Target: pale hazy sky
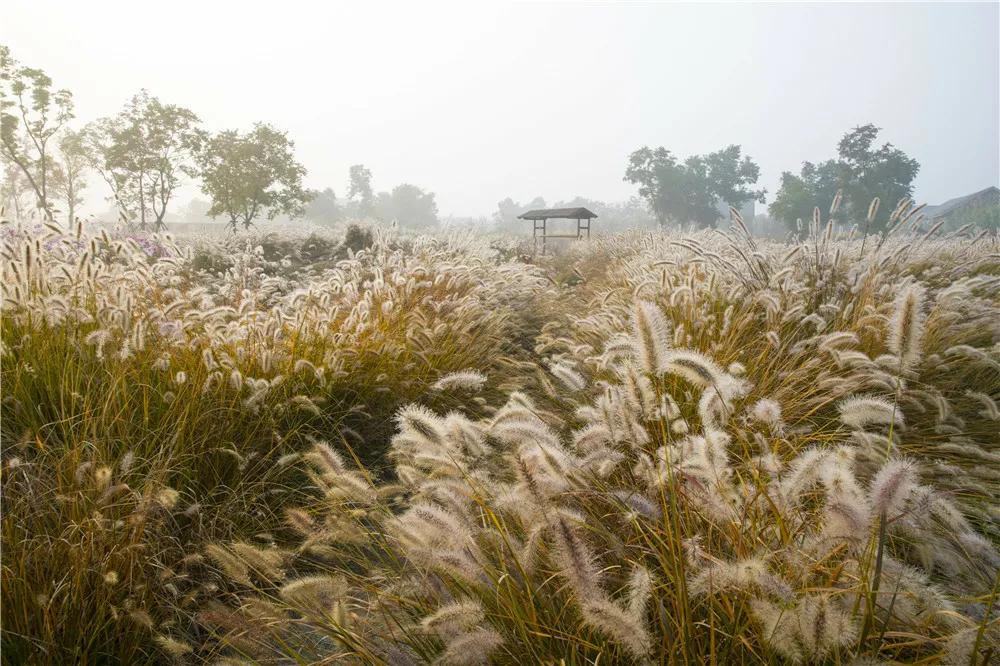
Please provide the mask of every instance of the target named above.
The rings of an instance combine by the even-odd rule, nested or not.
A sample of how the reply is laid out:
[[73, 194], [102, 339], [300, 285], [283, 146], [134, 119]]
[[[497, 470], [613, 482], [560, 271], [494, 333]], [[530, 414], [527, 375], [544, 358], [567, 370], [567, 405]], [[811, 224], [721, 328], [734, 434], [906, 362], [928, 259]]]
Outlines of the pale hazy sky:
[[196, 111], [209, 129], [246, 128], [260, 119], [288, 131], [308, 172], [307, 185], [345, 194], [348, 166], [362, 162], [373, 171], [376, 190], [408, 181], [436, 192], [441, 214], [488, 215], [506, 195], [524, 201], [540, 194], [550, 202], [578, 195], [605, 200], [625, 200], [635, 189], [621, 181], [628, 153], [644, 144], [664, 146], [684, 157], [738, 143], [758, 162], [771, 200], [782, 171], [833, 156], [837, 140], [848, 128], [871, 121], [884, 128], [883, 136], [920, 161], [917, 200], [938, 203], [1000, 182], [998, 3], [971, 4], [499, 4], [276, 2], [145, 2], [4, 0], [0, 15], [0, 38], [23, 64], [40, 67], [74, 93], [79, 123], [115, 113], [139, 88]]

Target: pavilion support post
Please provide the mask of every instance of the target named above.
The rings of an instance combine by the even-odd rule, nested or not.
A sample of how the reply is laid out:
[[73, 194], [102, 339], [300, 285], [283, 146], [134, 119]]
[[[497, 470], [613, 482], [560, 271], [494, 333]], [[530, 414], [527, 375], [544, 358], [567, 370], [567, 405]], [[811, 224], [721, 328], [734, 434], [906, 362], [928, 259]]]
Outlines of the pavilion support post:
[[[548, 238], [583, 239], [586, 230], [586, 238], [590, 239], [591, 223], [595, 215], [585, 208], [562, 208], [560, 209], [543, 209], [533, 210], [518, 216], [519, 219], [532, 220], [533, 224], [533, 252], [538, 253], [540, 244], [542, 254], [546, 254], [548, 247]], [[549, 236], [547, 225], [548, 219], [557, 219], [576, 220], [576, 233], [553, 234]]]

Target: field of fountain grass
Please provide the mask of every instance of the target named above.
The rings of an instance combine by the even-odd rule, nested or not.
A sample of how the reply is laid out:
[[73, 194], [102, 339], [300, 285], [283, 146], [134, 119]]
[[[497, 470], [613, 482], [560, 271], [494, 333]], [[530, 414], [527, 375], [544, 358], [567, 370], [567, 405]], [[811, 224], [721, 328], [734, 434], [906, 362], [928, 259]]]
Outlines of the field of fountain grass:
[[843, 237], [816, 221], [803, 242], [757, 242], [737, 223], [729, 233], [624, 234], [572, 245], [554, 257], [530, 257], [512, 240], [468, 236], [405, 237], [379, 230], [342, 237], [273, 235], [179, 240], [16, 223], [3, 224], [2, 415], [2, 646], [5, 663], [389, 663], [911, 663], [986, 664], [1000, 655], [1000, 237], [895, 232], [876, 238]]

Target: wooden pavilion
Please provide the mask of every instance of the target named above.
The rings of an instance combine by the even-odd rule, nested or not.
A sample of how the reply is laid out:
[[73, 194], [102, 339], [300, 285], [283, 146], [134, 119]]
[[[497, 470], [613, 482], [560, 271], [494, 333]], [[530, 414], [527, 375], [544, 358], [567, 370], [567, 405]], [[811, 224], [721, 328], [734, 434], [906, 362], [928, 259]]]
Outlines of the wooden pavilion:
[[[586, 238], [590, 239], [591, 220], [597, 218], [596, 214], [582, 207], [574, 208], [542, 209], [528, 211], [518, 216], [519, 219], [533, 220], [533, 237], [534, 245], [536, 252], [540, 239], [544, 255], [548, 238], [564, 238], [581, 239], [586, 231]], [[547, 234], [547, 223], [548, 219], [566, 219], [577, 220], [576, 234]]]

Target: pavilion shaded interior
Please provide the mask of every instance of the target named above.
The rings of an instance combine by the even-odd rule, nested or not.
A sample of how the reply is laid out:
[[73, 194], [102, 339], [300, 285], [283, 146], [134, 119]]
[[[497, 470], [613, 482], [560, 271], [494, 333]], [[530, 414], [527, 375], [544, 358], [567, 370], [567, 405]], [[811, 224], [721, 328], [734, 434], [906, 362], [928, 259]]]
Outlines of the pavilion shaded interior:
[[[543, 253], [545, 252], [547, 239], [553, 238], [566, 238], [579, 239], [584, 237], [586, 231], [586, 238], [590, 239], [591, 220], [597, 218], [596, 214], [584, 207], [576, 207], [574, 208], [537, 209], [520, 214], [518, 219], [533, 220], [533, 238], [536, 252], [540, 241]], [[577, 221], [576, 234], [548, 234], [547, 221], [551, 219], [571, 219]]]

